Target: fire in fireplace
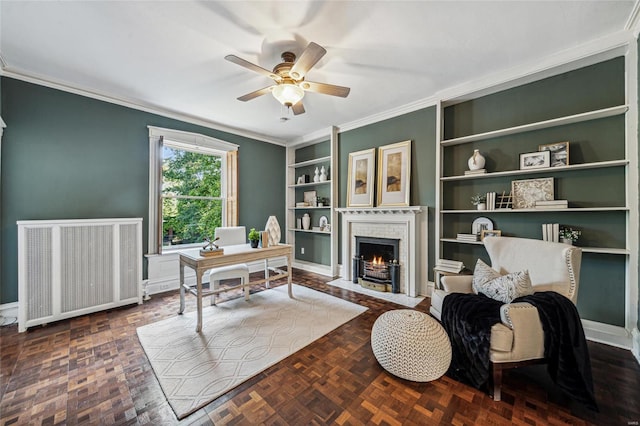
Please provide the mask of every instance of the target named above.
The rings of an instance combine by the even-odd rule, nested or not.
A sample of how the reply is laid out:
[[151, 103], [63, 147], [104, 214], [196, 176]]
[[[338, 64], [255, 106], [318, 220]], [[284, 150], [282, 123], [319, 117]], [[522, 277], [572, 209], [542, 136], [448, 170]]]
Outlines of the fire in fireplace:
[[381, 291], [391, 291], [395, 293], [399, 293], [399, 265], [398, 261], [399, 255], [399, 239], [380, 238], [356, 236], [356, 254], [353, 260], [353, 282], [357, 283], [366, 288]]

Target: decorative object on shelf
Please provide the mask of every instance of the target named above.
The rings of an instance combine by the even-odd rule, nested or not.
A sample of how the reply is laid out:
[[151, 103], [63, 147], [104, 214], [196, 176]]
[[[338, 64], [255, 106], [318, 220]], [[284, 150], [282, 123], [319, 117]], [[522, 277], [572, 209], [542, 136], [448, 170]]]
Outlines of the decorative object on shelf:
[[305, 191], [303, 195], [304, 197], [304, 202], [306, 202], [307, 206], [316, 207], [317, 205], [317, 192], [315, 191]]
[[309, 204], [306, 202], [297, 202], [296, 205], [296, 207], [309, 207]]
[[512, 181], [513, 207], [515, 209], [535, 208], [536, 201], [549, 201], [554, 199], [554, 178], [543, 178], [539, 179], [533, 179]]
[[375, 148], [349, 153], [348, 167], [347, 194], [347, 207], [373, 207], [374, 178], [375, 156]]
[[540, 145], [538, 149], [541, 151], [550, 151], [550, 167], [569, 166], [569, 141], [564, 142], [560, 142], [548, 144]]
[[297, 229], [302, 229], [302, 218], [297, 218], [296, 221]]
[[486, 206], [486, 195], [482, 194], [476, 194], [471, 197], [471, 203], [475, 206], [476, 206], [477, 210], [485, 210]]
[[311, 219], [308, 213], [305, 213], [302, 218], [302, 228], [305, 230], [309, 230], [311, 222]]
[[474, 171], [483, 169], [486, 161], [484, 156], [480, 153], [478, 149], [475, 149], [472, 155], [468, 160], [468, 164], [469, 170]]
[[410, 206], [410, 200], [411, 151], [411, 140], [405, 141], [380, 147], [378, 149], [378, 174], [377, 205], [381, 207], [386, 206]]
[[326, 170], [324, 166], [322, 166], [320, 172], [319, 180], [320, 182], [324, 182], [327, 181], [327, 175]]
[[520, 154], [520, 169], [523, 170], [533, 169], [546, 168], [550, 166], [550, 151], [537, 151], [539, 152], [525, 153]]
[[313, 183], [314, 182], [320, 182], [319, 170], [318, 167], [316, 167], [314, 173]]
[[505, 194], [504, 190], [501, 195], [496, 195], [496, 204], [495, 208], [496, 210], [503, 209], [511, 209], [513, 204], [513, 199], [511, 193]]
[[535, 206], [536, 209], [564, 209], [568, 208], [568, 200], [552, 200], [550, 201], [536, 201]]
[[297, 184], [303, 184], [305, 183], [305, 179], [303, 175], [298, 177]]
[[472, 223], [472, 234], [477, 235], [481, 234], [481, 231], [486, 230], [493, 230], [494, 226], [492, 221], [489, 218], [485, 217], [477, 217]]
[[569, 227], [562, 227], [559, 231], [560, 242], [567, 244], [573, 245], [577, 241], [581, 235], [581, 230], [575, 230]]
[[265, 230], [268, 234], [268, 246], [274, 246], [280, 244], [281, 234], [281, 230], [276, 216], [272, 215], [269, 216], [265, 226]]
[[321, 231], [326, 231], [326, 228], [328, 224], [328, 220], [327, 216], [324, 216], [324, 215], [320, 217], [319, 222], [319, 226]]
[[249, 233], [248, 236], [249, 241], [252, 248], [257, 248], [260, 238], [260, 234], [255, 228], [251, 228]]
[[487, 172], [485, 168], [481, 168], [483, 169], [473, 170], [468, 170], [463, 173], [466, 175], [475, 175], [486, 174]]
[[481, 241], [490, 236], [495, 237], [500, 237], [501, 235], [501, 231], [499, 230], [489, 230], [485, 229], [481, 231], [481, 235], [480, 237]]
[[269, 247], [269, 235], [267, 231], [263, 231], [259, 233], [261, 234], [260, 242], [260, 246], [263, 248]]

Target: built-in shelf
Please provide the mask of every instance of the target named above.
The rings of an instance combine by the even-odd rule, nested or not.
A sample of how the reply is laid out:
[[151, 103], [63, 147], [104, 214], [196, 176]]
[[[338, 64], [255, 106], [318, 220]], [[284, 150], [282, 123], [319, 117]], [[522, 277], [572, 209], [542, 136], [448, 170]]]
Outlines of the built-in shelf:
[[305, 210], [322, 209], [329, 209], [332, 207], [328, 206], [316, 207], [309, 206], [307, 207], [290, 207], [287, 209], [292, 210]]
[[331, 161], [331, 156], [325, 156], [327, 157], [323, 157], [312, 159], [310, 160], [297, 163], [289, 164], [288, 167], [293, 168], [297, 168], [314, 165], [316, 164], [325, 163]]
[[539, 209], [532, 208], [522, 209], [507, 209], [485, 210], [470, 209], [468, 210], [441, 210], [440, 213], [447, 214], [459, 214], [463, 213], [476, 214], [511, 213], [534, 213], [557, 212], [595, 212], [618, 211], [628, 211], [630, 208], [621, 206], [622, 207], [598, 207], [576, 208]]
[[547, 120], [503, 129], [446, 140], [441, 141], [441, 146], [449, 146], [496, 138], [500, 137], [537, 130], [559, 126], [587, 121], [624, 114], [629, 108], [625, 105], [613, 107], [578, 114]]
[[288, 185], [289, 188], [295, 188], [306, 187], [322, 185], [326, 184], [330, 184], [332, 182], [329, 180], [325, 180], [327, 181], [317, 182], [311, 182], [307, 183], [299, 184]]
[[[610, 254], [621, 255], [627, 255], [631, 252], [627, 249], [614, 248], [600, 247], [580, 247], [584, 253], [590, 253]], [[477, 245], [484, 246], [484, 243], [481, 241], [461, 241], [454, 238], [441, 238], [440, 241], [444, 242], [462, 244]]]
[[311, 233], [320, 234], [331, 235], [331, 232], [329, 231], [312, 230], [312, 229], [307, 230], [296, 228], [289, 228], [289, 231], [307, 233]]
[[496, 177], [517, 175], [530, 174], [543, 174], [560, 172], [578, 170], [626, 166], [629, 162], [628, 160], [614, 160], [610, 161], [587, 163], [537, 169], [517, 170], [513, 170], [481, 174], [452, 176], [440, 177], [441, 181], [467, 180], [472, 179], [492, 178]]

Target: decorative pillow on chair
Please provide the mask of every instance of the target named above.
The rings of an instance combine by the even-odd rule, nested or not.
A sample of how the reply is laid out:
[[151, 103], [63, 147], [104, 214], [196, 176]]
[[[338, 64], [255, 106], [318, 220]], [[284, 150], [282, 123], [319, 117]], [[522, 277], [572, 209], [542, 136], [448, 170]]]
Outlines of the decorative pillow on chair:
[[529, 274], [527, 270], [503, 275], [494, 270], [479, 259], [476, 264], [473, 276], [472, 287], [475, 293], [482, 293], [489, 297], [504, 303], [509, 303], [514, 299], [525, 295], [529, 295], [534, 293]]

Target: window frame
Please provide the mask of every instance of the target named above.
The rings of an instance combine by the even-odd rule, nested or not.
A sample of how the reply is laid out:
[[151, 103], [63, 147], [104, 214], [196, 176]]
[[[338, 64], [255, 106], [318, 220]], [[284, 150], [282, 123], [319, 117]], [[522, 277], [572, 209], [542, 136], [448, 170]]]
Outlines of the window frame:
[[237, 176], [229, 176], [230, 172], [235, 173], [233, 167], [237, 166], [237, 160], [229, 157], [229, 153], [237, 153], [238, 145], [200, 134], [151, 126], [148, 126], [149, 132], [149, 209], [148, 254], [160, 254], [186, 248], [192, 245], [182, 245], [173, 249], [163, 249], [162, 242], [163, 238], [162, 221], [162, 173], [163, 155], [162, 150], [165, 145], [175, 149], [215, 155], [221, 157], [221, 191], [226, 191], [220, 194], [223, 214], [222, 221], [223, 226], [231, 226], [236, 224], [229, 223], [229, 209], [236, 211], [237, 196], [234, 192], [236, 186], [231, 182], [237, 182]]

